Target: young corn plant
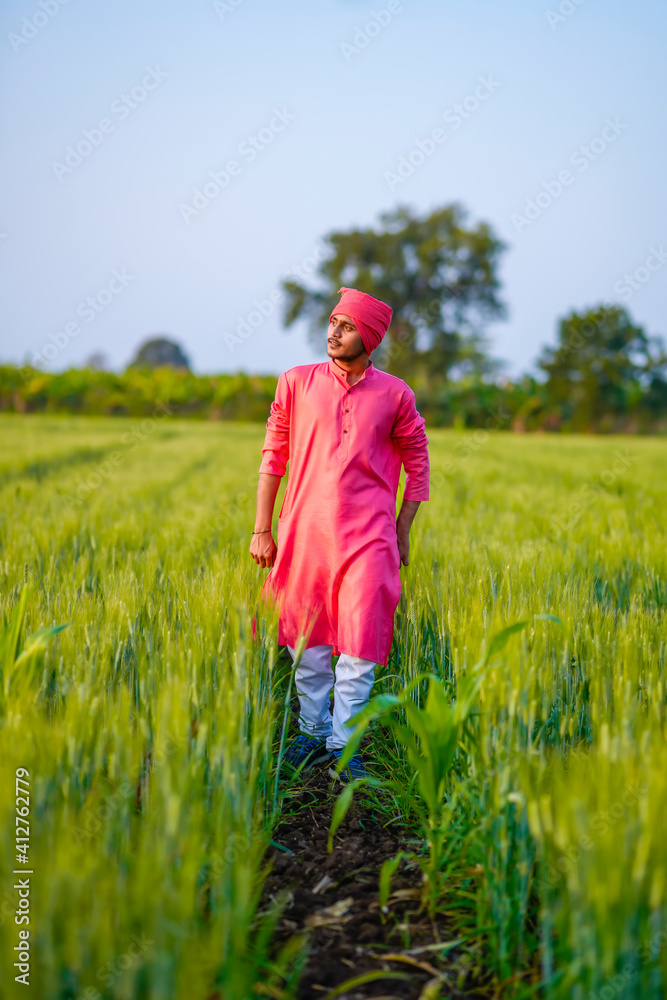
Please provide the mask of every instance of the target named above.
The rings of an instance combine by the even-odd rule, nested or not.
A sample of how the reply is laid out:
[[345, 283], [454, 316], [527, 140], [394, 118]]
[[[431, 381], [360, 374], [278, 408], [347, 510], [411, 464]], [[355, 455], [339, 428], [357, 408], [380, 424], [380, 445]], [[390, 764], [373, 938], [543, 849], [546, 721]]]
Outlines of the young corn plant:
[[[426, 857], [403, 852], [384, 863], [380, 878], [380, 905], [386, 906], [394, 873], [402, 860], [416, 862], [421, 867], [424, 878], [423, 902], [432, 918], [435, 914], [440, 893], [440, 874], [443, 862], [447, 833], [450, 827], [453, 804], [447, 793], [451, 773], [467, 722], [475, 710], [486, 671], [512, 635], [525, 628], [529, 622], [523, 621], [509, 626], [492, 637], [483, 656], [470, 672], [457, 679], [457, 697], [452, 702], [441, 677], [431, 673], [420, 673], [399, 694], [384, 693], [371, 700], [364, 710], [355, 717], [356, 727], [341, 759], [341, 768], [351, 758], [371, 722], [377, 722], [389, 729], [402, 747], [416, 775], [421, 801], [418, 813], [427, 848]], [[333, 838], [350, 805], [356, 788], [364, 784], [380, 787], [392, 787], [394, 783], [372, 778], [349, 782], [339, 797], [333, 811], [328, 843], [329, 851], [333, 850]], [[414, 689], [425, 679], [429, 688], [422, 708], [411, 697]]]

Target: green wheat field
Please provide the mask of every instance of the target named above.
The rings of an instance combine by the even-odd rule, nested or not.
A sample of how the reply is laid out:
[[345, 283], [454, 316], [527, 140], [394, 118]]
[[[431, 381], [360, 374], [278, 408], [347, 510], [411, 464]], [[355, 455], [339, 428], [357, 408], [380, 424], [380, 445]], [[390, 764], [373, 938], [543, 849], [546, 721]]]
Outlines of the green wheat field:
[[[273, 944], [274, 911], [260, 901], [267, 851], [286, 799], [276, 778], [290, 677], [269, 612], [260, 610], [256, 640], [250, 630], [264, 574], [248, 555], [264, 425], [176, 420], [157, 415], [145, 420], [0, 415], [2, 666], [0, 695], [1, 995], [56, 1000], [197, 1000], [295, 996], [308, 938]], [[667, 448], [664, 440], [633, 437], [577, 437], [431, 430], [432, 496], [416, 517], [390, 664], [379, 670], [375, 694], [398, 694], [422, 672], [436, 675], [451, 700], [504, 627], [526, 623], [498, 645], [482, 671], [477, 704], [459, 735], [454, 762], [439, 789], [446, 821], [432, 904], [466, 938], [467, 969], [479, 972], [488, 996], [657, 1000], [667, 994], [667, 748], [666, 744]], [[377, 773], [404, 790], [382, 800], [428, 852], [428, 836], [420, 834], [414, 762], [388, 729], [376, 724]], [[16, 869], [30, 870], [30, 987], [16, 982]], [[29, 788], [29, 864], [18, 858], [16, 769], [26, 769]], [[411, 704], [422, 708], [430, 680], [411, 688]], [[427, 997], [459, 995], [433, 986]]]

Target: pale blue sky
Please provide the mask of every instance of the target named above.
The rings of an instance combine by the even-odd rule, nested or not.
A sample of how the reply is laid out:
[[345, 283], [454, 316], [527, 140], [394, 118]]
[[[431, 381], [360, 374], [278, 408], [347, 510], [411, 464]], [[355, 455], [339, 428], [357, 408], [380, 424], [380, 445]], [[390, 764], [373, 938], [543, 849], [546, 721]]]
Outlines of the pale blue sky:
[[[0, 243], [3, 317], [0, 360], [18, 362], [49, 345], [45, 367], [62, 370], [102, 350], [116, 369], [125, 366], [140, 341], [154, 332], [170, 334], [184, 346], [196, 371], [277, 371], [318, 358], [301, 328], [283, 331], [270, 296], [290, 267], [302, 264], [329, 230], [374, 225], [380, 212], [403, 202], [423, 213], [457, 200], [469, 211], [470, 222], [486, 220], [509, 245], [500, 270], [510, 317], [490, 328], [494, 353], [509, 362], [509, 374], [529, 369], [545, 342], [553, 341], [558, 316], [602, 302], [621, 302], [649, 332], [667, 334], [667, 200], [664, 193], [667, 6], [658, 0], [443, 0], [393, 0], [365, 47], [351, 52], [356, 30], [390, 5], [352, 0], [218, 0], [90, 0], [41, 0], [4, 0], [0, 14], [2, 93]], [[437, 127], [448, 136], [403, 183], [389, 185], [386, 175]], [[232, 159], [238, 164], [227, 185], [195, 216], [180, 208]], [[518, 231], [512, 219], [565, 169], [571, 180], [553, 200], [543, 193], [538, 218]], [[107, 132], [92, 133], [97, 145], [67, 172], [56, 164], [105, 118]], [[231, 349], [230, 337], [253, 312], [256, 300], [269, 302], [250, 335]], [[643, 266], [653, 247], [659, 251], [631, 288], [616, 283]], [[458, 128], [452, 109], [465, 100], [471, 112]], [[260, 135], [254, 158], [243, 143], [251, 135]], [[593, 143], [587, 169], [577, 149]]]

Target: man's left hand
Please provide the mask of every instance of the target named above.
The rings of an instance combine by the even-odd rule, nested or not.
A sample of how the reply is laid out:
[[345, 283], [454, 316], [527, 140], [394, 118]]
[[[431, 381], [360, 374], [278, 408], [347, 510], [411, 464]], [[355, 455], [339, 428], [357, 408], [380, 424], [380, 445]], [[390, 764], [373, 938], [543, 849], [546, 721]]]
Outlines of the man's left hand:
[[410, 546], [409, 539], [409, 531], [404, 531], [399, 528], [397, 531], [397, 537], [398, 549], [401, 563], [406, 566], [409, 564], [409, 550]]
[[396, 523], [398, 549], [401, 563], [407, 567], [409, 558], [409, 536], [410, 528], [419, 507], [421, 501], [406, 500], [404, 499], [402, 503]]

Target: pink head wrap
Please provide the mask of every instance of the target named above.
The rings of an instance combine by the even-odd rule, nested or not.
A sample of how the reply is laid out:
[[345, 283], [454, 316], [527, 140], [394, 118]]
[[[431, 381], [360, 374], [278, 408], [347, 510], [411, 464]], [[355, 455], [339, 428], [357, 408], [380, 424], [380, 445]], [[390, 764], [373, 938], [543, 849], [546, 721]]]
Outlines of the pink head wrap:
[[349, 316], [353, 321], [359, 332], [367, 354], [369, 354], [378, 347], [390, 324], [393, 312], [391, 307], [372, 295], [351, 288], [343, 287], [338, 290], [341, 298], [337, 306], [332, 310], [330, 317], [337, 314], [343, 314]]

